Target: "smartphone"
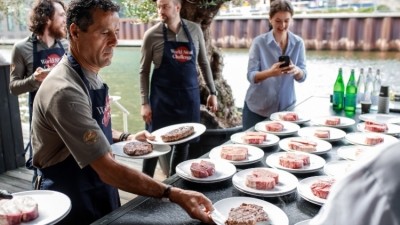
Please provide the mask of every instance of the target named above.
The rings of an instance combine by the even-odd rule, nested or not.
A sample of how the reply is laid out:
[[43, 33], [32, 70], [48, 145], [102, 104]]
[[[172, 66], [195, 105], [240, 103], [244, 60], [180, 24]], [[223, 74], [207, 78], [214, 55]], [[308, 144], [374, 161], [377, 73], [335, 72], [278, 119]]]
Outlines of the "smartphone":
[[280, 65], [280, 68], [289, 66], [290, 64], [290, 57], [286, 55], [281, 55], [283, 56], [279, 56], [279, 62], [284, 62], [284, 63]]

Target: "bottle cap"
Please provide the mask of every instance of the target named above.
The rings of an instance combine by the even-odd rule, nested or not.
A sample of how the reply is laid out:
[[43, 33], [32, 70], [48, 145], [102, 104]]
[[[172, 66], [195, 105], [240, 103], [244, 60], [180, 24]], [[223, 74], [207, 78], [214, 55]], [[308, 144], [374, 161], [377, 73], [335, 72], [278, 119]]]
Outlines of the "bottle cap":
[[389, 97], [389, 86], [384, 86], [382, 85], [380, 89], [380, 93], [379, 96], [382, 97]]

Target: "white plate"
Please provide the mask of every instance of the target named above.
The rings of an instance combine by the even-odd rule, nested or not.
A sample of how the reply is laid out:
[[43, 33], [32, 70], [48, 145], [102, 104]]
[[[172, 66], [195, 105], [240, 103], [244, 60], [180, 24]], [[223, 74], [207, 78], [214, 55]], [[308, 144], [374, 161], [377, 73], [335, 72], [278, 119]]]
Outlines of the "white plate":
[[65, 217], [70, 211], [71, 207], [71, 202], [68, 196], [62, 193], [54, 191], [46, 190], [34, 190], [32, 191], [18, 192], [13, 194], [13, 196], [29, 196], [33, 198], [38, 204], [39, 216], [34, 220], [27, 222], [21, 223], [21, 225], [38, 225], [51, 224], [55, 224]]
[[365, 143], [365, 138], [369, 136], [378, 136], [383, 138], [384, 140], [383, 142], [372, 146], [382, 146], [391, 144], [395, 143], [399, 141], [398, 139], [392, 136], [384, 134], [378, 133], [374, 133], [356, 132], [352, 132], [354, 133], [350, 133], [345, 136], [346, 140], [351, 143], [357, 145], [368, 145], [366, 144]]
[[326, 199], [324, 199], [314, 195], [311, 190], [311, 185], [315, 182], [321, 179], [324, 179], [333, 178], [329, 176], [312, 176], [314, 177], [309, 177], [304, 179], [300, 181], [298, 185], [297, 190], [300, 196], [307, 201], [318, 205], [322, 205], [326, 203]]
[[398, 125], [388, 123], [386, 124], [388, 129], [384, 132], [375, 132], [367, 130], [365, 130], [365, 123], [360, 123], [356, 125], [358, 126], [357, 127], [358, 131], [365, 132], [379, 133], [391, 135], [395, 135], [400, 134], [400, 126]]
[[297, 223], [294, 225], [309, 225], [309, 222], [312, 220], [310, 219], [306, 220], [304, 220]]
[[264, 122], [260, 122], [255, 125], [255, 130], [262, 132], [264, 132], [274, 134], [280, 136], [295, 134], [300, 128], [300, 126], [295, 123], [283, 121], [279, 121], [284, 127], [282, 131], [278, 132], [269, 131], [266, 129], [266, 125], [270, 123], [274, 123], [277, 121], [262, 121]]
[[[262, 167], [258, 168], [254, 168], [246, 169], [236, 173], [233, 177], [232, 180], [233, 185], [240, 191], [252, 195], [264, 197], [273, 197], [285, 195], [289, 194], [295, 190], [298, 183], [298, 179], [292, 174], [288, 172], [281, 170], [271, 168]], [[250, 175], [254, 169], [263, 169], [272, 171], [279, 174], [279, 181], [275, 188], [270, 190], [258, 190], [253, 188], [247, 187], [245, 183], [247, 175]]]
[[[335, 128], [331, 127], [319, 126], [314, 126], [312, 127], [305, 127], [301, 128], [298, 132], [298, 135], [302, 137], [314, 137], [322, 140], [331, 141], [337, 141], [345, 137], [347, 133], [342, 130]], [[330, 137], [328, 138], [319, 138], [314, 135], [314, 134], [316, 130], [329, 130], [330, 132]]]
[[[279, 143], [279, 147], [284, 150], [287, 151], [296, 151], [294, 150], [293, 150], [288, 147], [288, 143], [292, 140], [300, 139], [307, 139], [313, 141], [317, 143], [316, 150], [316, 151], [310, 153], [315, 154], [322, 154], [326, 153], [332, 149], [332, 145], [329, 142], [312, 137], [303, 137], [305, 138], [299, 137], [290, 137], [288, 138], [282, 139]], [[303, 151], [298, 151], [301, 152]]]
[[[191, 159], [193, 160], [189, 160], [182, 162], [176, 166], [176, 171], [177, 175], [186, 180], [199, 183], [210, 183], [217, 182], [229, 179], [230, 178], [236, 173], [236, 167], [232, 164], [228, 162], [220, 160], [206, 159]], [[192, 163], [196, 162], [200, 162], [202, 160], [211, 162], [215, 164], [215, 173], [211, 176], [204, 178], [199, 178], [192, 176], [190, 168]]]
[[[310, 118], [303, 114], [295, 112], [298, 116], [300, 118], [296, 121], [288, 121], [286, 122], [290, 122], [298, 124], [301, 124], [310, 121]], [[289, 111], [281, 111], [283, 112], [278, 112], [271, 114], [270, 119], [276, 121], [283, 121], [280, 117], [280, 115], [286, 115], [284, 114], [291, 112]]]
[[[257, 147], [248, 145], [236, 144], [229, 144], [225, 145], [222, 145], [215, 147], [210, 151], [209, 156], [212, 159], [225, 161], [231, 163], [235, 165], [245, 165], [257, 162], [261, 160], [263, 160], [262, 159], [264, 155], [264, 151], [261, 149]], [[223, 146], [239, 146], [244, 147], [248, 149], [248, 158], [247, 160], [235, 161], [228, 160], [221, 158], [221, 151]]]
[[297, 153], [307, 155], [310, 157], [310, 165], [304, 166], [303, 168], [297, 169], [293, 169], [281, 166], [279, 163], [279, 158], [286, 155], [286, 152], [279, 152], [271, 154], [267, 157], [266, 162], [268, 166], [287, 171], [291, 173], [306, 173], [315, 172], [323, 168], [326, 162], [323, 158], [314, 154], [304, 153]]
[[266, 147], [275, 145], [279, 142], [280, 138], [277, 136], [273, 134], [267, 134], [266, 141], [265, 141], [261, 144], [250, 144], [244, 143], [243, 139], [242, 138], [245, 134], [247, 132], [241, 132], [231, 135], [230, 140], [235, 143], [239, 144], [243, 144], [255, 146], [260, 147]]
[[363, 114], [359, 115], [359, 119], [365, 121], [369, 120], [380, 123], [400, 123], [400, 117], [396, 115], [386, 114], [372, 113], [368, 113], [370, 114]]
[[[168, 126], [157, 130], [152, 132], [151, 134], [155, 136], [155, 140], [147, 140], [148, 142], [153, 144], [168, 145], [174, 145], [186, 142], [199, 136], [205, 132], [206, 128], [203, 124], [197, 123], [180, 123], [182, 124], [177, 124]], [[193, 126], [194, 128], [194, 134], [180, 140], [171, 142], [164, 142], [161, 138], [161, 136], [170, 131], [177, 128], [181, 127], [183, 126]]]
[[153, 144], [153, 151], [150, 153], [144, 155], [138, 156], [130, 156], [124, 153], [123, 148], [127, 142], [133, 142], [131, 141], [124, 141], [122, 142], [118, 142], [111, 145], [112, 152], [116, 155], [118, 155], [124, 157], [138, 159], [145, 159], [157, 157], [162, 155], [166, 154], [171, 151], [171, 147], [167, 145], [159, 145]]
[[[351, 126], [355, 124], [355, 120], [350, 118], [337, 116], [326, 116], [328, 117], [324, 117], [316, 118], [312, 119], [312, 123], [317, 125], [330, 127], [341, 128], [346, 128]], [[326, 126], [325, 121], [330, 118], [339, 118], [340, 120], [340, 124], [336, 125], [327, 125]]]
[[289, 225], [289, 220], [285, 212], [276, 206], [270, 203], [263, 200], [258, 199], [249, 197], [229, 197], [231, 198], [226, 198], [219, 201], [213, 204], [214, 210], [211, 215], [214, 222], [218, 225], [223, 225], [228, 218], [229, 213], [232, 208], [239, 207], [242, 203], [255, 204], [262, 206], [264, 210], [268, 215], [271, 221], [261, 222], [257, 223], [257, 225], [271, 225], [269, 224], [278, 225]]
[[358, 163], [357, 163], [354, 161], [342, 160], [338, 160], [340, 161], [332, 161], [325, 164], [324, 169], [324, 173], [328, 175], [336, 178], [340, 178], [346, 175], [357, 167]]
[[355, 145], [351, 145], [349, 146], [344, 146], [340, 147], [337, 151], [338, 156], [344, 159], [356, 161], [364, 158], [372, 156], [378, 152], [380, 152], [378, 148], [374, 148], [369, 146]]

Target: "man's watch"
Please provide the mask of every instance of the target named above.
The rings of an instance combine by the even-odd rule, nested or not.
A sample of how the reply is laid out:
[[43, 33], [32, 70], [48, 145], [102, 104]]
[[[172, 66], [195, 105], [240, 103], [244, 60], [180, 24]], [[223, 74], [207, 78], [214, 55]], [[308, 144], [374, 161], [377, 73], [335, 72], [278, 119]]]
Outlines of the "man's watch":
[[216, 91], [210, 91], [210, 95], [218, 96], [218, 92]]
[[170, 196], [172, 186], [171, 185], [167, 185], [167, 187], [164, 191], [161, 197], [161, 200], [164, 202], [170, 202], [169, 196]]

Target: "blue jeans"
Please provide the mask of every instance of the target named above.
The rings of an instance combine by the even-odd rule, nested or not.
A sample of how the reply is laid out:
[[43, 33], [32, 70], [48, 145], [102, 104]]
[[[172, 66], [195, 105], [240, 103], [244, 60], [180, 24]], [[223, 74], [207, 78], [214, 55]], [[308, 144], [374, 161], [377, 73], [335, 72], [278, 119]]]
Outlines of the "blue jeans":
[[255, 113], [250, 110], [245, 101], [242, 113], [242, 121], [243, 131], [245, 131], [251, 128], [259, 122], [266, 120], [269, 117], [266, 117], [259, 115]]

